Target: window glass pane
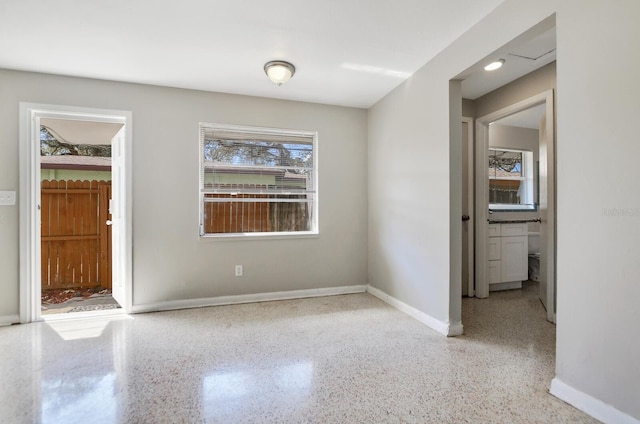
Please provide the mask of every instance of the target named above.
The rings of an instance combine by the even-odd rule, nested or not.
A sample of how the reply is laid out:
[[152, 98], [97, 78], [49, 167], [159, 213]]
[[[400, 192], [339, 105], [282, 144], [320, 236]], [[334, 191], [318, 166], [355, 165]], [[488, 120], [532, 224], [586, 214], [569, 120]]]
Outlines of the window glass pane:
[[312, 197], [305, 195], [276, 195], [242, 194], [235, 195], [227, 194], [206, 194], [203, 213], [204, 217], [204, 233], [234, 233], [311, 231], [312, 205]]
[[313, 145], [297, 143], [296, 144], [247, 140], [233, 140], [205, 139], [203, 150], [203, 159], [205, 163], [235, 165], [298, 168], [313, 168]]
[[312, 190], [312, 169], [296, 169], [262, 168], [204, 165], [204, 171], [203, 182], [205, 191], [216, 190], [229, 190], [236, 191], [240, 189], [273, 190]]
[[490, 150], [489, 161], [490, 176], [501, 177], [506, 177], [510, 176], [515, 177], [519, 177], [523, 175], [523, 157], [522, 152], [507, 151], [503, 150], [493, 149]]
[[489, 201], [490, 207], [507, 210], [509, 206], [513, 206], [518, 210], [524, 210], [526, 205], [530, 209], [535, 208], [534, 196], [534, 171], [532, 167], [533, 161], [533, 152], [525, 150], [490, 148], [488, 153], [489, 195]]
[[520, 187], [523, 181], [517, 180], [491, 179], [489, 182], [489, 203], [502, 204], [520, 204]]
[[315, 209], [314, 162], [315, 134], [309, 132], [268, 129], [261, 128], [201, 124], [201, 160], [200, 179], [201, 201], [201, 234], [265, 233], [310, 232], [317, 231], [314, 214]]

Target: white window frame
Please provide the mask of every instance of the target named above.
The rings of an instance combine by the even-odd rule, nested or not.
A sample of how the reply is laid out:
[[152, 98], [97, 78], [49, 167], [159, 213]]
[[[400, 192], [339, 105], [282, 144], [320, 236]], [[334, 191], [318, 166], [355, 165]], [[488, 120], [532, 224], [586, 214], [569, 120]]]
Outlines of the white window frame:
[[504, 148], [495, 146], [491, 146], [488, 150], [494, 150], [514, 152], [522, 154], [522, 169], [520, 177], [514, 176], [507, 176], [495, 177], [489, 176], [489, 180], [495, 179], [504, 180], [519, 180], [524, 182], [524, 197], [528, 203], [526, 204], [501, 204], [489, 203], [489, 209], [498, 211], [502, 210], [509, 211], [519, 210], [528, 211], [534, 211], [537, 207], [534, 191], [533, 152], [529, 150], [510, 148]]
[[[229, 239], [284, 238], [297, 238], [316, 237], [319, 233], [319, 192], [318, 169], [318, 131], [310, 131], [252, 126], [199, 122], [199, 188], [199, 235], [201, 239], [216, 239], [220, 240]], [[204, 128], [214, 130], [247, 133], [263, 136], [267, 139], [282, 136], [288, 136], [308, 138], [312, 140], [313, 160], [313, 167], [312, 174], [314, 190], [309, 192], [313, 197], [311, 211], [311, 229], [307, 231], [269, 232], [227, 233], [204, 233], [204, 209], [205, 195], [203, 175], [204, 162], [203, 151], [204, 140], [203, 133]], [[243, 190], [238, 189], [239, 193]]]

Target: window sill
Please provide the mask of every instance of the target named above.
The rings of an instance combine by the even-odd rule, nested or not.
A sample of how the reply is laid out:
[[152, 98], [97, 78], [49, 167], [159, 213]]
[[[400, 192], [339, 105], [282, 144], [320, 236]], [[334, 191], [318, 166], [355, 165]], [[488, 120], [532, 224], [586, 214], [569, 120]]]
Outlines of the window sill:
[[318, 232], [303, 232], [287, 233], [281, 232], [279, 233], [245, 233], [223, 234], [210, 234], [200, 235], [200, 240], [219, 241], [228, 241], [251, 240], [276, 240], [295, 239], [316, 238], [320, 237]]
[[519, 207], [519, 205], [504, 205], [500, 207], [491, 206], [489, 209], [494, 213], [511, 212], [538, 212], [537, 206]]

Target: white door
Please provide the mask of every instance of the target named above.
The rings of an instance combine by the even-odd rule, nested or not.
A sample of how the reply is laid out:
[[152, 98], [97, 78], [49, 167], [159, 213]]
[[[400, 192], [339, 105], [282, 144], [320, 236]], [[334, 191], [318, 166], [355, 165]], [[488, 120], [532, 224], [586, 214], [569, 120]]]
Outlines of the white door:
[[[544, 198], [546, 195], [546, 189], [543, 188], [543, 182], [546, 178], [546, 170], [544, 166], [547, 162], [543, 157], [543, 152], [546, 152], [546, 143], [544, 139], [544, 129], [546, 122], [546, 117], [542, 117], [539, 129], [540, 166], [539, 170], [540, 188], [540, 210], [541, 218], [544, 218], [546, 214], [546, 202]], [[539, 275], [539, 297], [546, 310], [548, 310], [547, 287], [547, 271], [548, 261], [546, 257], [546, 247], [544, 241], [546, 236], [542, 236], [543, 231], [542, 227], [547, 225], [541, 223], [540, 251], [541, 253]], [[547, 220], [543, 219], [541, 220], [544, 222]]]
[[124, 171], [124, 158], [125, 126], [123, 126], [113, 138], [111, 141], [112, 151], [112, 197], [110, 205], [112, 232], [112, 297], [126, 310], [128, 309], [126, 283], [126, 276], [123, 255], [126, 250], [124, 220], [125, 215], [124, 204], [125, 187], [124, 180], [125, 176]]
[[547, 312], [547, 319], [555, 323], [555, 178], [554, 155], [553, 121], [546, 118], [553, 115], [547, 101], [547, 113], [541, 120], [539, 128], [539, 152], [540, 216], [541, 220], [540, 229], [540, 298]]
[[474, 296], [474, 234], [473, 211], [473, 139], [472, 118], [463, 118], [462, 125], [462, 186], [462, 296]]

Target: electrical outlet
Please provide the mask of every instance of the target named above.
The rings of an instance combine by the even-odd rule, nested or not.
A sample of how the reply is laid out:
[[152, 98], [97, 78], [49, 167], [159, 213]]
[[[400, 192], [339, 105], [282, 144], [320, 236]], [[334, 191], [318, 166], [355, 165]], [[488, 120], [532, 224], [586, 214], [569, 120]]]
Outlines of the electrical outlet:
[[235, 265], [235, 276], [238, 277], [243, 276], [243, 266], [241, 265]]
[[14, 191], [0, 191], [0, 205], [4, 205], [11, 206], [15, 205], [16, 201], [16, 192]]

